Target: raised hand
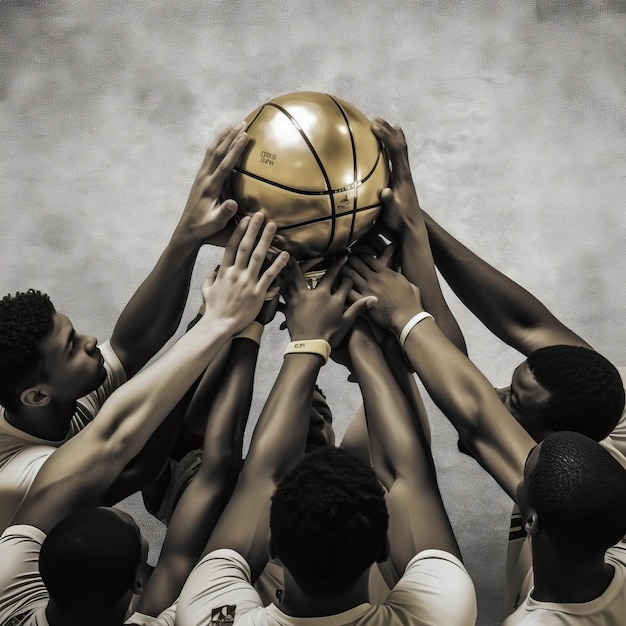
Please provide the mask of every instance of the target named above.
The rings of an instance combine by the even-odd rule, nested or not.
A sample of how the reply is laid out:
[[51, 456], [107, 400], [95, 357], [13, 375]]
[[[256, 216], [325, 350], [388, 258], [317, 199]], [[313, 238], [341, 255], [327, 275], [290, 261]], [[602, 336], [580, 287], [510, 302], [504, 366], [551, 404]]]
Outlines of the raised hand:
[[225, 245], [229, 232], [223, 232], [227, 224], [236, 213], [237, 205], [235, 201], [228, 199], [221, 203], [220, 198], [224, 183], [239, 159], [248, 142], [248, 136], [244, 131], [245, 123], [227, 128], [220, 132], [208, 148], [190, 191], [187, 203], [175, 231], [175, 236], [179, 237], [183, 236], [199, 245], [203, 243]]
[[376, 137], [382, 141], [386, 148], [392, 164], [392, 186], [383, 190], [380, 195], [383, 203], [382, 221], [386, 224], [396, 233], [400, 233], [405, 226], [418, 220], [423, 221], [417, 195], [410, 170], [407, 145], [404, 133], [399, 125], [393, 127], [387, 122], [380, 118], [375, 118], [371, 128]]
[[352, 283], [345, 277], [341, 279], [338, 286], [334, 285], [338, 276], [346, 261], [346, 256], [331, 264], [326, 273], [314, 289], [309, 289], [301, 269], [294, 259], [290, 261], [285, 271], [282, 291], [286, 304], [287, 327], [292, 340], [324, 339], [334, 346], [338, 344], [348, 331], [359, 314], [376, 303], [376, 299], [371, 297], [357, 298], [346, 310], [346, 302]]
[[233, 333], [237, 333], [255, 319], [273, 282], [287, 263], [289, 256], [287, 252], [282, 252], [277, 255], [267, 269], [263, 270], [264, 262], [276, 231], [276, 226], [272, 221], [264, 225], [264, 215], [259, 212], [250, 217], [245, 217], [241, 220], [227, 244], [222, 262], [218, 270], [206, 279], [202, 289], [205, 306], [205, 316], [209, 315], [217, 323], [223, 321], [232, 326]]
[[381, 326], [399, 332], [407, 321], [416, 313], [423, 309], [419, 289], [411, 283], [402, 275], [387, 266], [392, 249], [391, 245], [379, 258], [370, 255], [352, 255], [341, 273], [353, 283], [349, 298], [352, 302], [356, 302], [363, 298], [376, 297], [376, 303], [368, 309], [367, 315]]

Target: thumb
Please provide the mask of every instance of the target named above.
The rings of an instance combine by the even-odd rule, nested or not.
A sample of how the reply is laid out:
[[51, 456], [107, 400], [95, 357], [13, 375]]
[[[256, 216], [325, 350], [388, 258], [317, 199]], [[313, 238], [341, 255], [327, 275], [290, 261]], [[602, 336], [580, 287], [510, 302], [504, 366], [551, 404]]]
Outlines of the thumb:
[[377, 296], [367, 296], [358, 300], [349, 306], [349, 308], [343, 313], [343, 321], [353, 324], [357, 317], [363, 313], [368, 309], [374, 307], [378, 302]]

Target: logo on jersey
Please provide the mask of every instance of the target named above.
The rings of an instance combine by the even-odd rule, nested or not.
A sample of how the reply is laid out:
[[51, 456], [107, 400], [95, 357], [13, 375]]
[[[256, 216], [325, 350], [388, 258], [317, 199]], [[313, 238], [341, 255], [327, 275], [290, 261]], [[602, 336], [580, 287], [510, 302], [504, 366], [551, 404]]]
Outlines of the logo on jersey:
[[235, 617], [236, 605], [228, 605], [218, 608], [212, 610], [211, 620], [210, 624], [233, 624]]

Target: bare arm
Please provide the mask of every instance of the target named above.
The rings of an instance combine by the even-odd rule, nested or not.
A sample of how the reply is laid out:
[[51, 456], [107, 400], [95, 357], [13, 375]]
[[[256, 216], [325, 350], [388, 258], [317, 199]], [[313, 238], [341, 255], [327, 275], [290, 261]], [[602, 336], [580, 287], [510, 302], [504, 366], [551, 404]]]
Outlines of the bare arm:
[[[404, 347], [407, 356], [431, 397], [455, 427], [473, 455], [511, 497], [515, 499], [515, 490], [522, 476], [525, 459], [536, 443], [504, 407], [490, 383], [474, 365], [447, 338], [432, 320], [426, 318], [410, 331]], [[350, 259], [350, 267], [345, 270], [354, 283], [354, 297], [375, 295], [379, 302], [368, 314], [379, 323], [391, 329], [398, 335], [408, 320], [423, 309], [418, 289], [399, 274], [385, 267], [384, 263], [372, 258]]]
[[374, 467], [381, 481], [388, 491], [387, 502], [390, 518], [390, 532], [391, 558], [397, 573], [401, 575], [411, 558], [424, 549], [433, 548], [444, 550], [460, 557], [460, 552], [441, 499], [429, 445], [419, 416], [414, 413], [391, 372], [380, 348], [367, 325], [362, 323], [357, 325], [350, 340], [350, 351], [364, 399]]
[[[279, 375], [256, 425], [250, 448], [233, 495], [205, 549], [204, 554], [219, 548], [231, 548], [243, 556], [250, 566], [254, 582], [267, 562], [270, 499], [279, 481], [303, 454], [309, 425], [313, 389], [320, 368], [324, 362], [323, 357], [316, 354], [286, 354]], [[333, 266], [314, 290], [307, 289], [304, 277], [295, 262], [291, 262], [287, 273], [287, 284], [283, 291], [287, 306], [287, 324], [291, 340], [324, 339], [332, 344], [337, 343], [359, 313], [371, 300], [360, 300], [344, 312], [344, 306], [350, 284], [345, 281], [331, 294], [331, 289], [341, 264]]]
[[236, 212], [236, 204], [232, 199], [220, 204], [220, 195], [223, 183], [237, 161], [248, 140], [242, 126], [222, 131], [208, 149], [194, 182], [185, 208], [168, 244], [151, 272], [128, 302], [116, 325], [111, 338], [111, 344], [119, 357], [129, 378], [142, 368], [163, 346], [176, 330], [179, 324], [187, 297], [194, 263], [201, 245], [223, 229]]
[[426, 213], [424, 213], [432, 250], [438, 269], [457, 296], [481, 321], [486, 327], [503, 341], [525, 355], [545, 346], [561, 344], [576, 345], [591, 348], [591, 346], [561, 322], [532, 294], [483, 260], [457, 240]]
[[408, 150], [404, 133], [398, 125], [394, 127], [378, 117], [372, 125], [372, 130], [385, 145], [391, 160], [392, 168], [392, 188], [384, 190], [381, 195], [384, 204], [383, 219], [392, 230], [396, 231], [400, 247], [400, 271], [414, 284], [420, 288], [424, 305], [435, 318], [440, 328], [461, 351], [468, 354], [463, 334], [442, 293], [429, 242], [428, 234], [418, 199], [409, 163]]
[[95, 505], [130, 460], [137, 455], [149, 437], [215, 355], [222, 344], [251, 320], [260, 308], [267, 290], [286, 262], [287, 255], [283, 252], [259, 279], [259, 271], [276, 229], [274, 224], [267, 225], [256, 247], [254, 243], [264, 221], [261, 215], [242, 221], [227, 246], [219, 273], [206, 280], [202, 290], [207, 309], [201, 321], [177, 342], [168, 353], [119, 389], [106, 401], [98, 416], [88, 427], [54, 452], [41, 469], [28, 495], [13, 519], [13, 523], [34, 525], [46, 532], [77, 507]]
[[194, 410], [198, 411], [202, 401], [210, 408], [205, 430], [202, 462], [197, 474], [182, 495], [170, 522], [158, 563], [141, 598], [137, 609], [140, 613], [155, 616], [172, 604], [178, 596], [187, 577], [198, 560], [205, 545], [232, 493], [241, 467], [242, 442], [251, 402], [254, 372], [258, 354], [258, 344], [248, 339], [234, 339], [219, 386], [213, 397], [194, 397]]

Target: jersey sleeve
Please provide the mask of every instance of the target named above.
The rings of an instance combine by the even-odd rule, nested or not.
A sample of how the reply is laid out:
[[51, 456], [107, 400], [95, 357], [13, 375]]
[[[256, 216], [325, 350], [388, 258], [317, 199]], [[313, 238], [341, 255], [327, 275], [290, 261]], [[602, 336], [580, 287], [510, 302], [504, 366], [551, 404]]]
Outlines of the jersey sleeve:
[[25, 445], [5, 457], [0, 467], [0, 532], [4, 531], [9, 525], [13, 517], [32, 485], [37, 474], [45, 462], [56, 449], [55, 447], [35, 444], [36, 445]]
[[250, 582], [250, 568], [245, 559], [235, 551], [227, 549], [220, 549], [207, 554], [191, 572], [178, 599], [176, 611], [176, 626], [208, 626], [220, 619], [226, 624], [229, 618], [235, 619], [255, 609], [263, 609], [263, 604], [259, 595]]
[[431, 549], [422, 551], [411, 559], [402, 577], [391, 591], [384, 605], [398, 615], [405, 615], [408, 623], [416, 623], [432, 626], [444, 624], [451, 626], [474, 626], [477, 618], [477, 607], [475, 590], [472, 580], [460, 560], [453, 555], [444, 551]]
[[6, 529], [0, 538], [0, 624], [6, 624], [12, 617], [32, 613], [47, 604], [49, 597], [39, 573], [39, 555], [41, 547], [46, 535], [40, 530], [34, 527], [26, 525], [16, 525]]

